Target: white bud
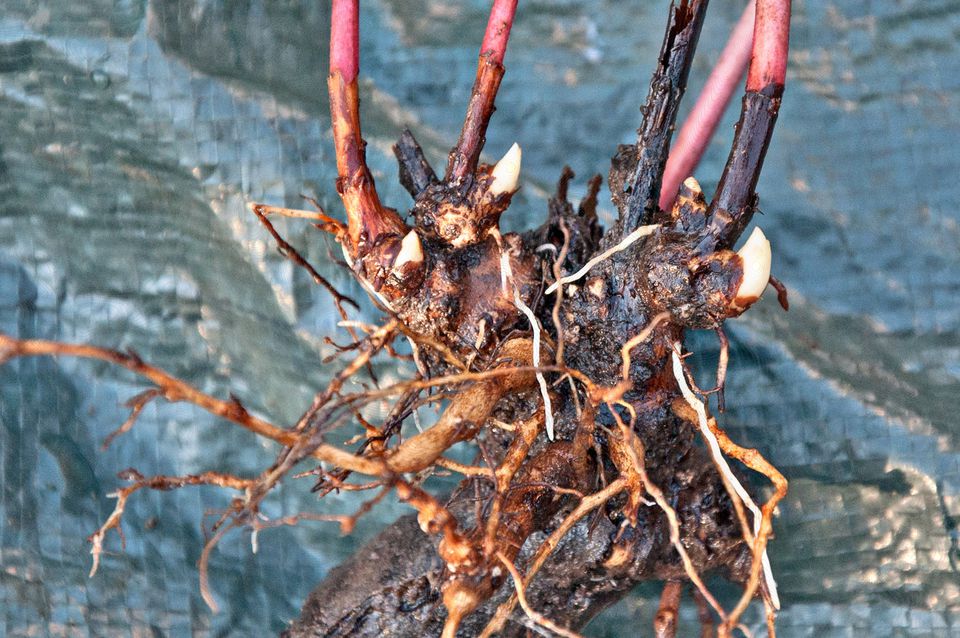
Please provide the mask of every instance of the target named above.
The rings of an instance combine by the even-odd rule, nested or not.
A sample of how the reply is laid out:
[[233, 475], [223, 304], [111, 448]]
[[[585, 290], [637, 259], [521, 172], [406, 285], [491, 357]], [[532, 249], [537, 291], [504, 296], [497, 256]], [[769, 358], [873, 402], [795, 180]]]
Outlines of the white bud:
[[702, 189], [698, 181], [694, 177], [690, 176], [684, 180], [683, 185], [690, 191], [695, 194], [702, 193]]
[[761, 296], [769, 281], [771, 266], [771, 249], [770, 244], [761, 229], [757, 226], [738, 253], [743, 263], [743, 277], [733, 304], [741, 308], [746, 308]]
[[492, 171], [493, 180], [489, 188], [489, 192], [494, 196], [498, 196], [502, 194], [514, 192], [517, 188], [521, 165], [522, 151], [518, 144], [514, 143], [511, 147], [495, 166]]
[[424, 260], [421, 243], [416, 231], [412, 230], [401, 240], [401, 248], [395, 259], [392, 267], [395, 271], [407, 263], [420, 263]]

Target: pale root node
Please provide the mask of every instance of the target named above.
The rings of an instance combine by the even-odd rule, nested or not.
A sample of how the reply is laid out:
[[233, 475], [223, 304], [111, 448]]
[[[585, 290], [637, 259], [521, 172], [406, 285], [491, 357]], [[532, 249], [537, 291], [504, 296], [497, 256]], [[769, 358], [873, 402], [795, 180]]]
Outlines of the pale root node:
[[770, 244], [761, 229], [757, 226], [751, 234], [741, 249], [737, 253], [743, 263], [743, 276], [733, 303], [739, 308], [746, 309], [761, 296], [769, 281], [771, 268], [771, 249]]
[[683, 185], [690, 191], [694, 193], [703, 193], [698, 181], [694, 177], [690, 176], [684, 180]]
[[521, 166], [522, 152], [520, 146], [515, 142], [494, 167], [491, 173], [493, 178], [488, 191], [495, 197], [503, 194], [512, 193], [517, 190]]
[[400, 250], [395, 259], [393, 265], [393, 269], [397, 270], [407, 263], [417, 264], [422, 262], [424, 258], [421, 243], [416, 231], [412, 230], [402, 238]]

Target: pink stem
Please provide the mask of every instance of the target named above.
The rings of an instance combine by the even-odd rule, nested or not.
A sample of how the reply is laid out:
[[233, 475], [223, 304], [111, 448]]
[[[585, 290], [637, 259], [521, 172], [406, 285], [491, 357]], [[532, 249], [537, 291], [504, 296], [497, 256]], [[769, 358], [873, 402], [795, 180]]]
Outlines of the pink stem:
[[692, 110], [684, 123], [672, 148], [663, 175], [659, 203], [661, 210], [668, 210], [672, 207], [682, 181], [691, 175], [702, 157], [745, 71], [750, 60], [754, 29], [755, 1], [751, 0], [741, 16]]
[[782, 90], [785, 80], [788, 53], [791, 0], [760, 0], [757, 5], [755, 27], [754, 31], [752, 59], [746, 85], [747, 91], [762, 91], [772, 84]]
[[708, 227], [698, 250], [705, 253], [720, 247], [731, 247], [749, 223], [756, 209], [756, 187], [778, 115], [784, 89], [788, 51], [791, 4], [790, 0], [757, 0], [757, 6], [751, 59], [741, 113], [731, 151], [713, 199], [708, 209]]
[[481, 46], [476, 77], [460, 137], [449, 156], [445, 180], [449, 182], [461, 182], [476, 170], [480, 154], [484, 145], [486, 131], [494, 109], [494, 103], [504, 72], [502, 64], [517, 5], [517, 0], [494, 0], [484, 38]]
[[352, 258], [363, 257], [375, 243], [380, 235], [392, 233], [404, 234], [406, 226], [394, 210], [381, 206], [372, 176], [365, 162], [365, 145], [361, 133], [357, 76], [359, 68], [359, 0], [333, 0], [331, 12], [330, 55], [330, 73], [328, 77], [331, 122], [336, 152], [338, 172], [337, 188], [347, 214], [347, 230], [346, 245]]
[[333, 0], [331, 15], [330, 48], [330, 73], [340, 72], [346, 84], [352, 83], [358, 75], [359, 63], [359, 0]]
[[498, 64], [502, 64], [517, 6], [518, 0], [494, 0], [484, 38], [480, 51], [480, 55], [489, 54], [490, 59]]

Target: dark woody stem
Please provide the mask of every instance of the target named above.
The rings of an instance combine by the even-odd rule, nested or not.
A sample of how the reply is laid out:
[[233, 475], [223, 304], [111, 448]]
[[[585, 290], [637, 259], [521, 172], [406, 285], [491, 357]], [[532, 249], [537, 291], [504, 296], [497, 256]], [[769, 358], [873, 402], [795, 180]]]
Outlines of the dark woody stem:
[[700, 247], [702, 254], [720, 248], [731, 247], [749, 223], [756, 208], [756, 186], [777, 118], [784, 88], [788, 49], [791, 0], [758, 0], [751, 61], [740, 119], [737, 126], [733, 145], [716, 193], [708, 211], [708, 232]]
[[399, 178], [401, 183], [414, 199], [430, 185], [437, 182], [437, 178], [420, 145], [409, 130], [405, 129], [393, 149], [399, 165]]
[[447, 182], [458, 182], [473, 174], [476, 169], [485, 141], [485, 133], [490, 119], [495, 109], [494, 102], [504, 73], [503, 60], [517, 5], [517, 0], [494, 0], [479, 57], [477, 73], [460, 138], [449, 155], [446, 177]]
[[643, 112], [643, 119], [638, 132], [637, 151], [638, 163], [632, 179], [627, 186], [630, 191], [627, 208], [621, 211], [621, 236], [625, 236], [650, 219], [657, 210], [662, 176], [667, 160], [674, 126], [708, 4], [708, 0], [680, 0], [671, 4], [666, 32]]
[[755, 2], [750, 0], [717, 61], [696, 102], [683, 124], [670, 151], [662, 181], [659, 204], [661, 210], [670, 210], [677, 196], [681, 183], [693, 173], [715, 132], [722, 117], [734, 94], [738, 89], [750, 61], [753, 37], [755, 10]]

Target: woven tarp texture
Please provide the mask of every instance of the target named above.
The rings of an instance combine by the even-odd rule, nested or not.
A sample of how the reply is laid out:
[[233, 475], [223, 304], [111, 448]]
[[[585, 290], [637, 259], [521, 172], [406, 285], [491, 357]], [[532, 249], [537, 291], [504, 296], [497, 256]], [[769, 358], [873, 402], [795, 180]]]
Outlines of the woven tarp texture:
[[[783, 602], [780, 636], [960, 636], [960, 417], [960, 3], [955, 0], [795, 0], [786, 96], [758, 191], [762, 213], [755, 218], [774, 246], [773, 272], [791, 289], [791, 310], [785, 314], [768, 297], [729, 327], [732, 347], [724, 426], [735, 440], [761, 450], [792, 482], [779, 514], [770, 551]], [[4, 0], [0, 5], [0, 331], [23, 338], [42, 337], [130, 350], [217, 396], [233, 395], [282, 426], [292, 424], [335, 368], [325, 336], [347, 341], [329, 295], [282, 257], [246, 205], [252, 201], [302, 208], [305, 193], [341, 217], [326, 92], [328, 2], [311, 0]], [[254, 554], [249, 533], [235, 530], [213, 553], [210, 576], [220, 613], [212, 613], [200, 598], [197, 562], [205, 535], [232, 495], [210, 488], [137, 493], [124, 516], [125, 548], [112, 532], [99, 571], [92, 579], [88, 537], [110, 514], [120, 470], [181, 474], [211, 469], [251, 475], [272, 463], [276, 448], [188, 406], [150, 403], [134, 429], [101, 451], [101, 443], [129, 414], [123, 403], [148, 386], [105, 363], [45, 358], [14, 360], [0, 369], [0, 636], [259, 636], [279, 633], [328, 570], [408, 508], [388, 501], [363, 518], [354, 534], [342, 538], [335, 523], [311, 523], [261, 532]], [[563, 164], [578, 172], [571, 195], [582, 195], [589, 175], [606, 172], [617, 143], [633, 142], [669, 3], [638, 0], [520, 2], [486, 151], [495, 158], [517, 140], [523, 147], [523, 187], [504, 219], [511, 230], [538, 225]], [[437, 166], [456, 138], [471, 87], [487, 1], [371, 0], [361, 6], [361, 116], [381, 199], [402, 211], [409, 206], [390, 148], [405, 125], [414, 131]], [[643, 636], [656, 608], [657, 586], [643, 586], [587, 626], [586, 636]], [[744, 4], [715, 0], [710, 8], [691, 76], [686, 109], [699, 90]], [[364, 297], [321, 232], [296, 219], [277, 226], [339, 289]], [[358, 501], [344, 494], [317, 501], [306, 480], [287, 480], [266, 503], [266, 515], [349, 512]], [[696, 174], [706, 191], [714, 189], [729, 148], [738, 105], [734, 103]], [[714, 336], [691, 335], [694, 363], [708, 377], [718, 350]], [[410, 371], [384, 361], [377, 371], [386, 382]], [[694, 608], [683, 608], [684, 636], [696, 631]], [[615, 211], [604, 191], [600, 218], [610, 224]], [[376, 321], [376, 311], [366, 303], [361, 318]], [[762, 636], [759, 613], [746, 620]]]

